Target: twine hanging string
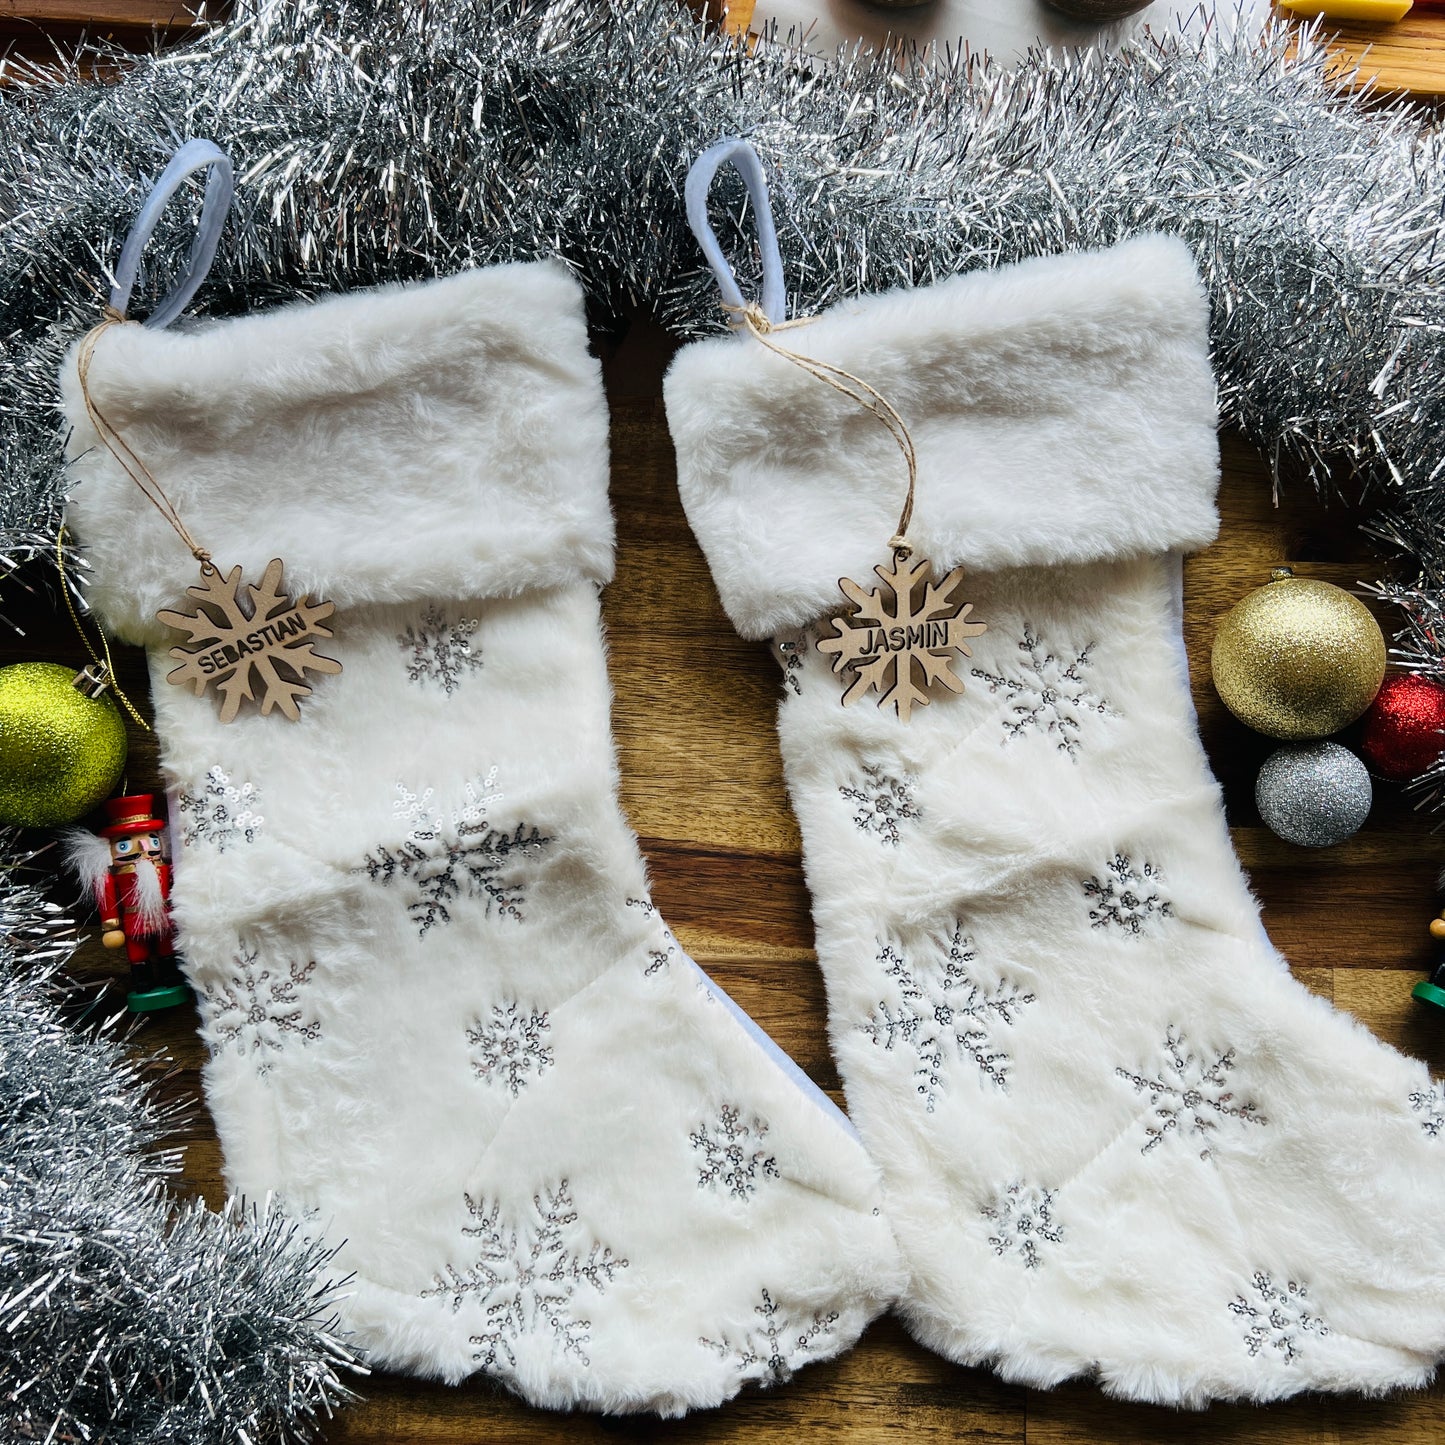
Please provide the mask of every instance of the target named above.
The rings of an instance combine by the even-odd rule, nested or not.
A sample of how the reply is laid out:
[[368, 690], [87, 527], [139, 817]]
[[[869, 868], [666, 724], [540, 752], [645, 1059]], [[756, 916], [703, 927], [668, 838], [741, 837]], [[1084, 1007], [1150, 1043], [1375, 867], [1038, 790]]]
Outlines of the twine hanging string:
[[88, 379], [96, 345], [102, 335], [113, 326], [126, 324], [126, 318], [113, 308], [107, 306], [105, 318], [84, 337], [78, 351], [77, 368], [81, 394], [87, 415], [100, 440], [128, 476], [174, 530], [200, 564], [203, 576], [216, 571], [210, 553], [199, 544], [186, 527], [175, 507], [154, 475], [97, 405], [90, 389]]
[[895, 532], [889, 543], [897, 559], [911, 556], [912, 548], [905, 538], [913, 513], [917, 476], [916, 446], [902, 417], [892, 403], [867, 382], [840, 367], [791, 350], [770, 339], [772, 333], [809, 324], [813, 318], [800, 318], [773, 323], [757, 302], [738, 305], [723, 302], [723, 309], [734, 318], [731, 323], [736, 328], [745, 329], [764, 347], [794, 364], [811, 376], [853, 401], [882, 425], [899, 447], [907, 469], [908, 483], [905, 501]]
[[104, 658], [98, 655], [85, 629], [75, 606], [65, 568], [64, 543], [66, 528], [62, 521], [56, 537], [56, 561], [60, 576], [60, 586], [67, 610], [81, 642], [94, 663], [106, 669], [108, 685], [136, 724], [148, 732], [153, 730], [119, 685], [107, 640], [103, 630], [97, 629]]

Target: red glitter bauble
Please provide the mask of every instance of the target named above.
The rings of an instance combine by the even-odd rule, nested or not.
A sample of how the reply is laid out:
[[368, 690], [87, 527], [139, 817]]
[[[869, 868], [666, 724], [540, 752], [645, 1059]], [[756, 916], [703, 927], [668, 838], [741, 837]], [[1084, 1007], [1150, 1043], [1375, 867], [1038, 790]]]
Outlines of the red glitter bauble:
[[1445, 748], [1445, 685], [1411, 673], [1387, 678], [1363, 719], [1358, 749], [1371, 770], [1382, 777], [1398, 781], [1410, 780], [1426, 771]]

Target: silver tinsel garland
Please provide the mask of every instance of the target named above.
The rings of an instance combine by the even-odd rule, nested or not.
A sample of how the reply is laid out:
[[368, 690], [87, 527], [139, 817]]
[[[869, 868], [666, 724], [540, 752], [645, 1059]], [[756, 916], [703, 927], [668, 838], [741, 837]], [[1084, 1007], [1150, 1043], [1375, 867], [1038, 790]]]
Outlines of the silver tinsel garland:
[[[210, 135], [238, 161], [242, 200], [205, 297], [213, 312], [253, 310], [283, 299], [551, 252], [570, 262], [603, 309], [649, 305], [681, 333], [719, 324], [714, 290], [683, 222], [679, 188], [693, 154], [722, 133], [748, 133], [769, 163], [794, 310], [806, 314], [842, 297], [1159, 229], [1186, 238], [1209, 285], [1222, 413], [1282, 467], [1290, 462], [1321, 486], [1342, 463], [1392, 504], [1387, 528], [1433, 577], [1445, 574], [1439, 506], [1445, 495], [1445, 400], [1439, 354], [1445, 319], [1445, 137], [1408, 103], [1367, 107], [1328, 78], [1328, 57], [1310, 37], [1282, 28], [1261, 42], [1218, 27], [1164, 37], [1117, 54], [1039, 52], [1011, 71], [935, 57], [909, 65], [861, 56], [823, 65], [776, 41], [750, 48], [710, 35], [671, 0], [251, 0], [236, 19], [177, 50], [140, 60], [109, 85], [64, 83], [49, 69], [12, 68], [0, 105], [0, 309], [3, 484], [0, 517], [14, 552], [51, 521], [59, 488], [53, 427], [54, 363], [63, 344], [90, 324], [142, 186], [183, 136]], [[737, 232], [740, 191], [723, 196]], [[162, 238], [155, 256], [182, 255]]]
[[311, 1438], [310, 1423], [350, 1396], [337, 1375], [351, 1358], [330, 1333], [332, 1286], [324, 1281], [328, 1256], [276, 1211], [209, 1213], [200, 1202], [173, 1207], [164, 1182], [180, 1169], [179, 1151], [157, 1146], [175, 1130], [177, 1110], [158, 1103], [140, 1061], [109, 1026], [73, 1028], [64, 1016], [82, 1003], [58, 975], [76, 945], [75, 928], [23, 876], [17, 838], [6, 832], [0, 839], [0, 982], [0, 1437], [7, 1441], [102, 1441], [109, 1445], [279, 1441]]
[[[649, 307], [679, 334], [711, 329], [723, 319], [682, 215], [681, 183], [694, 154], [723, 133], [750, 135], [769, 168], [794, 313], [809, 314], [839, 298], [1161, 229], [1190, 242], [1210, 291], [1222, 413], [1286, 472], [1328, 488], [1332, 468], [1349, 467], [1385, 507], [1375, 533], [1416, 561], [1420, 577], [1402, 590], [1412, 662], [1445, 674], [1445, 444], [1445, 178], [1443, 134], [1407, 103], [1369, 106], [1340, 92], [1314, 39], [1278, 31], [1261, 42], [1202, 26], [1112, 55], [1037, 53], [1010, 72], [955, 60], [846, 57], [825, 65], [773, 40], [750, 47], [713, 36], [669, 0], [243, 0], [233, 20], [178, 48], [133, 60], [93, 46], [79, 60], [116, 77], [100, 85], [66, 82], [62, 66], [6, 65], [0, 120], [0, 564], [51, 547], [63, 488], [54, 375], [66, 345], [93, 324], [143, 187], [186, 136], [210, 136], [236, 159], [240, 199], [201, 305], [216, 315], [250, 311], [309, 295], [551, 253], [577, 270], [601, 314]], [[0, 896], [10, 919], [0, 957], [0, 1082], [7, 1106], [0, 1152], [0, 1320], [6, 1329], [5, 1438], [101, 1440], [260, 1441], [298, 1432], [338, 1392], [318, 1257], [279, 1218], [171, 1210], [162, 1191], [170, 1157], [152, 1148], [165, 1126], [116, 1041], [68, 1034], [45, 991], [67, 949], [9, 869]], [[757, 276], [740, 188], [719, 184], [719, 225], [743, 276]], [[143, 290], [157, 296], [189, 241], [189, 219], [176, 214], [158, 236]]]

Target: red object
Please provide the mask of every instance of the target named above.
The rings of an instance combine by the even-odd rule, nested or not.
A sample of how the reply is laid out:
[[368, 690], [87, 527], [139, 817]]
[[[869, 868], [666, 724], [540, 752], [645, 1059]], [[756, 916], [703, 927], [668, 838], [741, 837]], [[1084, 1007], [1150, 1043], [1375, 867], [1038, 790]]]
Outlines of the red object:
[[1389, 780], [1406, 781], [1424, 773], [1445, 750], [1445, 686], [1417, 674], [1402, 674], [1387, 678], [1363, 719], [1358, 749], [1371, 771]]
[[174, 956], [174, 933], [168, 907], [172, 881], [166, 822], [156, 815], [155, 795], [129, 795], [106, 801], [107, 824], [96, 831], [110, 844], [111, 861], [107, 872], [95, 881], [95, 894], [103, 928], [110, 935], [121, 932], [131, 969], [131, 1007], [140, 1011], [173, 1005], [186, 997]]
[[97, 831], [100, 837], [112, 839], [139, 832], [156, 832], [164, 836], [166, 823], [157, 817], [153, 795], [129, 795], [109, 799], [103, 806], [109, 822]]

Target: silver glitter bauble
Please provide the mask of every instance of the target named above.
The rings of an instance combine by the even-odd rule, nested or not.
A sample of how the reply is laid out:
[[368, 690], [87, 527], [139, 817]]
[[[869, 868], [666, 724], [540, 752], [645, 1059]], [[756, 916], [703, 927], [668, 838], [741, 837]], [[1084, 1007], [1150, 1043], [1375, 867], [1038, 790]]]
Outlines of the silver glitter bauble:
[[1333, 742], [1317, 742], [1281, 747], [1266, 760], [1256, 782], [1256, 802], [1263, 821], [1279, 838], [1306, 847], [1324, 847], [1339, 843], [1356, 832], [1368, 815], [1372, 800], [1372, 785], [1365, 764], [1346, 748]]

